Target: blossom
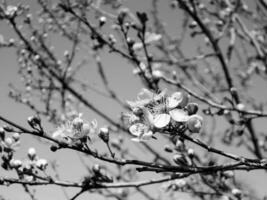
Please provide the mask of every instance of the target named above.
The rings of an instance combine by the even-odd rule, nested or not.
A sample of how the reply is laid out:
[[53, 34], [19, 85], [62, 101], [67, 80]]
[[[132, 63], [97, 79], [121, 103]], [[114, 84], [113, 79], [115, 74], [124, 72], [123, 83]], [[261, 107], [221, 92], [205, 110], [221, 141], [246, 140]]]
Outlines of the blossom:
[[142, 123], [135, 123], [137, 124], [133, 124], [129, 129], [129, 131], [130, 131], [132, 135], [136, 136], [137, 137], [130, 139], [133, 141], [134, 141], [138, 142], [147, 140], [151, 138], [152, 138], [153, 134], [153, 132], [151, 131], [149, 126]]
[[153, 102], [158, 101], [164, 98], [166, 94], [166, 90], [164, 90], [158, 94], [154, 94], [154, 93], [145, 88], [144, 87], [138, 95], [136, 101], [126, 101], [126, 102], [131, 108], [132, 109], [137, 108], [141, 108], [146, 106]]
[[20, 160], [15, 159], [11, 159], [9, 163], [12, 168], [18, 168], [22, 166], [22, 161]]
[[72, 121], [68, 121], [64, 124], [59, 127], [58, 128], [53, 134], [52, 137], [55, 138], [62, 138], [66, 140], [67, 142], [71, 142], [83, 139], [89, 137], [89, 134], [95, 133], [97, 128], [97, 122], [98, 121], [94, 120], [89, 123], [83, 122], [85, 121], [81, 118], [82, 116], [82, 114], [77, 115]]
[[19, 147], [20, 143], [19, 139], [18, 141], [16, 141], [12, 138], [10, 137], [5, 138], [3, 141], [1, 141], [0, 142], [1, 142], [0, 145], [1, 145], [2, 142], [3, 147], [4, 147], [4, 151], [7, 152], [14, 151]]
[[7, 16], [12, 17], [13, 17], [18, 10], [18, 8], [16, 6], [10, 5], [8, 6], [7, 7], [5, 13]]
[[136, 101], [127, 101], [133, 113], [128, 113], [127, 117], [130, 124], [129, 129], [130, 133], [136, 137], [132, 140], [139, 141], [143, 141], [152, 138], [154, 132], [169, 127], [182, 124], [191, 132], [199, 132], [202, 126], [203, 118], [193, 113], [197, 112], [197, 109], [193, 109], [194, 112], [189, 113], [188, 105], [189, 96], [184, 94], [180, 92], [175, 92], [171, 95], [167, 97], [167, 93], [166, 89], [162, 91], [158, 94], [156, 94], [146, 89], [142, 89], [142, 91], [138, 95]]

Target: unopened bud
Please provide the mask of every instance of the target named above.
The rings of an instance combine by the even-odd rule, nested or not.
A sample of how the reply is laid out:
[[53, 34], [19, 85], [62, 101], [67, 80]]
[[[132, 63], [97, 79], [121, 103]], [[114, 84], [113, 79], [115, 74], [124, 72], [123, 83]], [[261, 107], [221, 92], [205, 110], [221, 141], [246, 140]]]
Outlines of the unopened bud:
[[192, 115], [197, 113], [198, 109], [198, 104], [196, 103], [188, 103], [188, 106], [187, 104], [186, 108], [188, 112], [188, 115]]
[[172, 153], [173, 152], [172, 148], [168, 145], [165, 145], [164, 147], [164, 151], [169, 152], [167, 153]]
[[131, 48], [134, 44], [136, 42], [132, 39], [128, 37], [127, 39], [127, 43]]
[[3, 127], [0, 127], [0, 139], [3, 140], [4, 140], [5, 136], [5, 131]]
[[188, 163], [185, 157], [181, 154], [176, 154], [173, 156], [173, 160], [177, 165], [186, 166], [188, 165]]
[[202, 127], [203, 119], [201, 116], [197, 115], [191, 115], [188, 120], [187, 122], [187, 126], [190, 132], [191, 131], [193, 133], [199, 133]]
[[227, 178], [233, 178], [234, 176], [234, 172], [232, 171], [224, 171], [223, 174], [224, 177]]
[[184, 149], [184, 144], [181, 140], [177, 139], [175, 146], [176, 151], [183, 151]]
[[110, 142], [109, 141], [109, 132], [108, 128], [104, 127], [102, 127], [101, 129], [100, 127], [99, 134], [98, 136], [106, 143]]
[[16, 142], [20, 139], [20, 134], [16, 132], [12, 135], [13, 140]]
[[193, 29], [197, 27], [197, 23], [198, 22], [194, 21], [189, 24], [189, 28]]
[[241, 103], [240, 103], [236, 105], [237, 109], [242, 111], [243, 110], [245, 109], [245, 105]]
[[133, 110], [132, 110], [134, 115], [139, 116], [140, 116], [144, 113], [142, 108], [138, 107], [134, 107]]
[[92, 169], [94, 173], [99, 173], [100, 171], [100, 165], [98, 164], [94, 164], [96, 165], [93, 165]]
[[27, 122], [28, 120], [28, 124], [33, 128], [37, 128], [35, 127], [40, 126], [41, 122], [41, 119], [37, 116], [30, 116], [29, 118], [28, 116]]
[[60, 148], [56, 145], [51, 145], [50, 148], [51, 151], [54, 152], [58, 150]]
[[19, 160], [12, 159], [12, 161], [11, 159], [9, 165], [10, 163], [10, 167], [14, 168], [18, 168], [22, 166], [22, 162]]
[[46, 159], [38, 159], [36, 163], [36, 167], [42, 170], [43, 170], [47, 167], [48, 163]]
[[232, 190], [232, 194], [238, 198], [240, 198], [242, 194], [241, 190], [237, 189], [238, 188], [233, 188]]
[[29, 154], [27, 154], [30, 159], [33, 160], [36, 156], [36, 152], [35, 148], [31, 148], [33, 147], [29, 148], [28, 153]]
[[13, 143], [13, 140], [9, 137], [8, 136], [5, 140], [5, 142], [6, 146], [10, 147]]
[[14, 131], [13, 127], [6, 125], [3, 126], [4, 131], [11, 132], [13, 132]]
[[187, 152], [190, 158], [191, 156], [191, 158], [194, 157], [195, 153], [193, 149], [191, 148], [190, 147], [187, 151]]
[[176, 181], [174, 182], [176, 187], [178, 187], [180, 189], [184, 188], [187, 184], [187, 182], [183, 179], [176, 179], [178, 180], [174, 180]]
[[101, 27], [105, 24], [107, 19], [106, 18], [105, 16], [101, 16], [99, 19], [99, 27]]

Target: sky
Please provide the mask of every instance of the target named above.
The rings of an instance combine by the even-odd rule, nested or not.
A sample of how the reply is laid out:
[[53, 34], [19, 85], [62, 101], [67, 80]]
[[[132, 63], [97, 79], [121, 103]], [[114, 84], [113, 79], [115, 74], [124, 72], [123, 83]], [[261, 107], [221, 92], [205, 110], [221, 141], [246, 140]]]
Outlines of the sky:
[[[32, 111], [8, 98], [8, 85], [11, 83], [20, 86], [20, 78], [17, 73], [18, 67], [15, 49], [0, 49], [0, 114], [22, 125], [27, 126], [27, 118], [33, 114]], [[16, 154], [16, 158], [22, 159], [26, 156], [28, 148], [35, 147], [39, 157], [45, 158], [51, 161], [56, 161], [59, 165], [58, 170], [60, 175], [63, 180], [74, 180], [79, 181], [87, 172], [85, 168], [80, 164], [80, 157], [77, 153], [67, 150], [59, 151], [55, 153], [51, 152], [48, 145], [28, 135], [23, 135], [21, 139], [21, 146], [19, 150]], [[124, 100], [135, 99], [136, 95], [140, 90], [142, 86], [138, 78], [132, 75], [132, 69], [129, 63], [119, 57], [112, 54], [105, 53], [103, 56], [103, 62], [112, 88], [119, 93]], [[266, 182], [267, 174], [259, 171], [255, 172], [237, 173], [237, 179], [246, 181], [260, 196], [267, 195], [265, 186]], [[172, 12], [168, 9], [168, 5], [165, 0], [160, 0], [160, 17], [164, 19], [165, 25], [172, 35], [179, 33], [182, 20], [178, 20], [181, 14]], [[119, 105], [92, 92], [88, 92], [86, 95], [97, 106], [114, 118], [118, 117], [121, 111]], [[38, 200], [53, 199], [63, 200], [65, 197], [63, 191], [58, 187], [54, 186], [48, 187], [37, 187], [36, 194]], [[24, 192], [20, 185], [13, 185], [9, 187], [0, 186], [0, 195], [11, 200], [15, 199], [26, 200], [30, 199]], [[125, 0], [125, 6], [130, 8], [131, 11], [148, 11], [150, 6], [150, 0]], [[97, 86], [99, 83], [99, 77], [97, 74], [96, 68], [92, 62], [88, 66], [90, 69], [90, 73], [79, 74], [79, 78], [89, 81]], [[261, 80], [256, 80], [257, 84], [251, 89], [251, 93], [258, 96], [259, 99], [266, 99], [267, 95], [264, 90], [267, 85], [262, 83]], [[0, 22], [0, 35], [7, 39], [15, 37], [10, 28], [6, 23]], [[54, 38], [54, 44], [56, 53], [62, 56], [67, 46], [62, 39]], [[34, 13], [38, 8], [35, 1], [20, 0], [9, 0], [10, 5], [15, 5], [19, 2], [27, 2], [30, 6]], [[187, 55], [190, 55], [192, 49], [194, 44], [188, 38], [182, 46]], [[81, 111], [89, 121], [95, 118], [100, 118], [93, 113], [81, 107]], [[258, 129], [264, 131], [266, 127], [266, 120], [262, 119], [255, 122]], [[237, 155], [248, 154], [243, 149], [227, 148], [228, 152], [233, 151]], [[142, 152], [141, 146], [133, 147], [133, 151], [142, 157], [149, 156]], [[93, 199], [104, 199], [96, 195], [90, 194], [85, 194], [78, 198], [82, 200], [90, 197]], [[71, 197], [78, 190], [69, 188], [67, 194]], [[153, 193], [157, 189], [159, 185], [146, 187]], [[84, 158], [89, 165], [98, 161], [88, 158]], [[162, 144], [156, 141], [153, 146], [157, 148]], [[0, 176], [7, 173], [0, 167]], [[147, 174], [143, 177], [151, 177], [156, 176], [153, 174]], [[49, 126], [48, 131], [53, 132], [54, 128]], [[182, 194], [178, 194], [180, 198], [186, 197]], [[218, 144], [218, 148], [223, 147]], [[100, 123], [104, 123], [100, 119]]]

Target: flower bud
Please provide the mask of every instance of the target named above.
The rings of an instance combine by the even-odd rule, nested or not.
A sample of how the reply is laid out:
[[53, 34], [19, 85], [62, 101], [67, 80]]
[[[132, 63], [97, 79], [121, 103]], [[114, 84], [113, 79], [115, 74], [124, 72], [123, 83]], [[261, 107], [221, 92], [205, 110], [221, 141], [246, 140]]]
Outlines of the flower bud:
[[98, 164], [94, 164], [96, 165], [93, 165], [92, 169], [94, 173], [99, 173], [101, 168], [100, 169], [100, 165]]
[[126, 7], [125, 9], [121, 9], [119, 12], [117, 19], [119, 24], [122, 25], [125, 19], [125, 18], [127, 15], [129, 11]]
[[173, 152], [172, 148], [168, 145], [165, 145], [164, 147], [164, 151], [169, 152], [167, 153], [172, 153]]
[[3, 127], [0, 127], [0, 139], [3, 140], [4, 140], [5, 136], [5, 131]]
[[106, 18], [105, 16], [101, 16], [99, 19], [99, 27], [101, 27], [105, 24], [107, 19]]
[[242, 111], [243, 110], [245, 109], [245, 105], [241, 103], [240, 103], [236, 105], [237, 109]]
[[136, 13], [138, 18], [142, 24], [145, 24], [148, 20], [147, 14], [144, 12], [138, 12]]
[[189, 28], [193, 29], [197, 27], [197, 25], [198, 25], [196, 21], [194, 21], [189, 24]]
[[70, 55], [69, 51], [66, 50], [64, 53], [64, 57], [67, 57], [67, 59]]
[[126, 41], [127, 41], [127, 44], [131, 47], [134, 45], [135, 41], [129, 37], [128, 37]]
[[12, 135], [13, 140], [16, 142], [20, 139], [20, 134], [16, 132]]
[[144, 113], [142, 108], [138, 107], [134, 107], [133, 110], [132, 110], [134, 115], [139, 116], [140, 116]]
[[29, 118], [28, 116], [27, 122], [28, 120], [28, 124], [33, 128], [36, 128], [36, 126], [40, 126], [41, 122], [41, 119], [37, 116], [30, 116]]
[[190, 103], [186, 106], [187, 112], [188, 110], [188, 115], [192, 115], [197, 113], [198, 109], [198, 104], [196, 103]]
[[5, 142], [6, 146], [10, 147], [13, 143], [13, 140], [9, 137], [5, 139]]
[[48, 163], [46, 159], [38, 159], [36, 162], [36, 167], [42, 170], [43, 170], [47, 167]]
[[181, 154], [176, 154], [173, 156], [173, 160], [177, 165], [186, 166], [188, 165], [188, 163], [185, 157]]
[[9, 163], [10, 165], [10, 167], [14, 168], [18, 168], [22, 166], [22, 162], [19, 160], [11, 159]]
[[3, 126], [4, 131], [9, 132], [13, 132], [14, 131], [13, 127], [6, 125]]
[[51, 145], [50, 148], [51, 151], [54, 152], [58, 150], [60, 148], [56, 145]]
[[105, 127], [101, 127], [103, 128], [100, 128], [98, 136], [106, 143], [110, 142], [109, 141], [109, 129]]
[[158, 80], [163, 77], [163, 75], [162, 71], [158, 70], [153, 70], [152, 73], [153, 78], [156, 80]]
[[183, 151], [184, 149], [184, 144], [181, 140], [177, 139], [175, 146], [176, 151]]
[[28, 149], [28, 156], [32, 161], [36, 156], [36, 152], [35, 148], [32, 147]]
[[233, 188], [231, 192], [232, 192], [232, 193], [235, 197], [240, 198], [242, 194], [241, 190], [237, 189], [238, 188]]
[[177, 181], [176, 179], [174, 183], [177, 188], [180, 189], [184, 188], [187, 184], [186, 180], [182, 179], [177, 179]]
[[190, 147], [187, 151], [189, 157], [193, 158], [195, 154], [194, 150], [191, 148]]
[[227, 178], [233, 178], [234, 176], [234, 172], [232, 171], [224, 171], [223, 174], [224, 177]]
[[108, 35], [108, 39], [111, 44], [115, 44], [116, 42], [116, 37], [115, 39], [114, 35], [110, 34]]
[[203, 119], [201, 116], [197, 115], [191, 115], [188, 120], [187, 122], [187, 126], [190, 132], [195, 133], [199, 133], [199, 131], [200, 131], [202, 127]]
[[74, 120], [72, 122], [73, 128], [77, 130], [81, 130], [82, 129], [83, 121], [81, 118], [82, 117], [78, 117], [74, 118]]

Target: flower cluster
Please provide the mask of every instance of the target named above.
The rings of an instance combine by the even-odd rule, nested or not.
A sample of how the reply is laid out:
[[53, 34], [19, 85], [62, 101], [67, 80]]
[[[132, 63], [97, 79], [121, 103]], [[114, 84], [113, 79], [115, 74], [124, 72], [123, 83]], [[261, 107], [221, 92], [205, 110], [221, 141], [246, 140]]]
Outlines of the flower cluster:
[[192, 133], [198, 133], [201, 129], [203, 121], [202, 117], [196, 114], [198, 110], [198, 105], [195, 103], [189, 103], [189, 95], [184, 94], [181, 92], [175, 92], [169, 96], [166, 90], [164, 90], [158, 94], [154, 94], [154, 93], [146, 89], [141, 89], [143, 90], [139, 93], [136, 101], [127, 101], [128, 104], [133, 112], [126, 114], [129, 124], [130, 124], [129, 129], [130, 133], [136, 137], [131, 140], [138, 141], [143, 141], [152, 138], [155, 131], [160, 131], [164, 129], [170, 133], [175, 133], [188, 130]]
[[85, 122], [82, 118], [82, 114], [79, 114], [76, 116], [72, 118], [74, 119], [66, 121], [66, 123], [62, 125], [54, 132], [52, 136], [53, 138], [62, 139], [66, 142], [69, 143], [73, 143], [79, 141], [90, 139], [89, 135], [92, 134], [96, 133], [97, 127], [97, 121], [95, 120], [89, 123]]

